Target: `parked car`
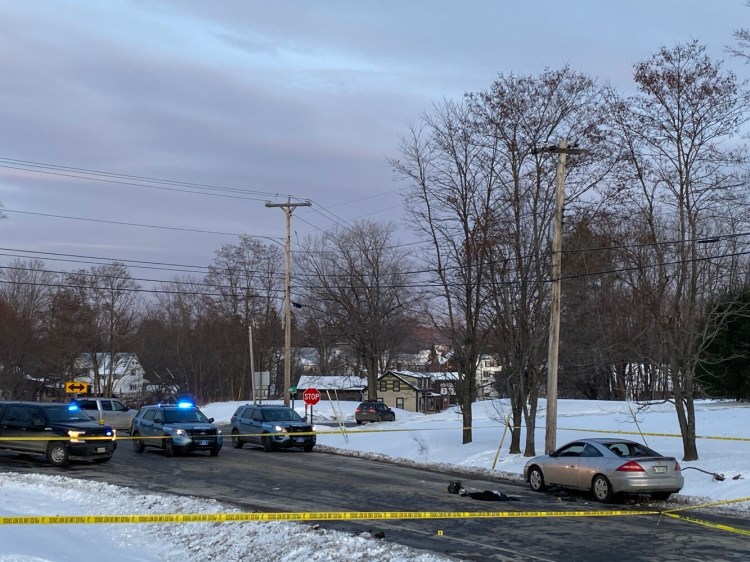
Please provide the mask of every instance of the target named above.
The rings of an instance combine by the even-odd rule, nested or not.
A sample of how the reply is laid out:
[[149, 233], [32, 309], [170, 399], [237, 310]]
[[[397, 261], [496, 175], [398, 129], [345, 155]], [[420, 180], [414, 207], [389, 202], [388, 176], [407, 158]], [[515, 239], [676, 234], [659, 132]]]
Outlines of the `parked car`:
[[115, 428], [95, 422], [75, 404], [27, 402], [0, 402], [0, 449], [18, 453], [45, 456], [53, 466], [62, 467], [67, 466], [71, 460], [88, 459], [101, 463], [109, 461], [117, 448]]
[[304, 420], [296, 411], [289, 407], [278, 405], [245, 404], [237, 408], [231, 419], [231, 436], [233, 448], [242, 448], [245, 443], [251, 443], [261, 445], [266, 452], [278, 448], [301, 447], [306, 453], [312, 451], [316, 443], [315, 428]]
[[396, 418], [395, 413], [390, 407], [381, 402], [375, 401], [365, 401], [358, 405], [355, 411], [355, 421], [359, 424], [366, 422], [395, 421]]
[[140, 408], [132, 423], [131, 432], [133, 447], [136, 452], [141, 453], [149, 446], [163, 449], [166, 457], [171, 457], [180, 452], [201, 451], [208, 451], [211, 456], [217, 456], [223, 444], [223, 438], [221, 430], [213, 424], [214, 418], [208, 418], [191, 402], [181, 402], [174, 404], [147, 405]]
[[138, 411], [134, 409], [130, 409], [119, 400], [114, 398], [93, 397], [89, 398], [80, 398], [75, 401], [81, 409], [93, 419], [101, 424], [109, 425], [120, 431], [129, 431], [131, 427], [133, 419]]
[[616, 438], [593, 438], [574, 441], [544, 455], [531, 458], [524, 467], [524, 479], [528, 481], [532, 490], [541, 491], [552, 485], [573, 489], [591, 491], [595, 500], [607, 502], [621, 494], [649, 494], [656, 500], [666, 500], [673, 493], [679, 492], [684, 484], [680, 465], [674, 457], [666, 457], [640, 443]]

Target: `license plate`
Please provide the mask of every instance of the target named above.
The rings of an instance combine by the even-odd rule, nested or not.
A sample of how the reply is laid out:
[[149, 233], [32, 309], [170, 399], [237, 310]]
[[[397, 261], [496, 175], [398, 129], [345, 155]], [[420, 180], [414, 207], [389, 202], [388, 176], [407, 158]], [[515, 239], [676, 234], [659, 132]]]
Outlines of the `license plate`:
[[106, 452], [106, 447], [97, 447], [95, 450], [96, 453], [102, 453]]
[[654, 472], [659, 473], [664, 473], [667, 471], [667, 467], [663, 466], [657, 466], [653, 467]]
[[199, 442], [199, 446], [207, 446], [209, 445], [209, 441], [207, 440], [200, 440]]
[[296, 437], [298, 438], [294, 438], [294, 441], [298, 443], [300, 443], [304, 442], [305, 439], [301, 437]]

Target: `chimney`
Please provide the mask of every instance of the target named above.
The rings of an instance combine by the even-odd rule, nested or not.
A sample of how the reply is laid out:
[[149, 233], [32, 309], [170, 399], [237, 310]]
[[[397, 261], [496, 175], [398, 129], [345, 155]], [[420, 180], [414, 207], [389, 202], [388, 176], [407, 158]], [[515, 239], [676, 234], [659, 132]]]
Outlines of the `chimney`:
[[401, 362], [397, 362], [396, 365], [396, 371], [401, 371], [402, 369], [402, 364]]

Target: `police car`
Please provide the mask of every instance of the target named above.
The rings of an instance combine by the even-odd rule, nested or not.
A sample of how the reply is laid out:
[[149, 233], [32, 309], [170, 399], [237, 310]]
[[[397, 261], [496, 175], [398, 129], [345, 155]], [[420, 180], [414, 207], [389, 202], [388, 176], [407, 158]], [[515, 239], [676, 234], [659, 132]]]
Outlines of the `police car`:
[[164, 450], [165, 456], [171, 457], [178, 453], [184, 453], [194, 451], [208, 451], [211, 456], [217, 456], [223, 444], [223, 437], [220, 430], [212, 423], [214, 418], [207, 418], [193, 402], [181, 401], [176, 404], [163, 404], [142, 406], [132, 422], [131, 433], [133, 447], [136, 452], [141, 453], [148, 447], [156, 447]]

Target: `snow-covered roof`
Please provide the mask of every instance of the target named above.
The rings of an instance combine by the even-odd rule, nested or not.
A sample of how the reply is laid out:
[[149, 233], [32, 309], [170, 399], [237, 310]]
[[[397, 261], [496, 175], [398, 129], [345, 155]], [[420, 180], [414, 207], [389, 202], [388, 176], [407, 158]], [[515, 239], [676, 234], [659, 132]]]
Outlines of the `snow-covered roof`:
[[319, 390], [362, 390], [366, 385], [366, 379], [353, 375], [302, 375], [297, 385], [298, 388], [315, 388]]
[[111, 354], [107, 353], [97, 353], [95, 356], [89, 353], [82, 353], [77, 362], [79, 367], [91, 370], [94, 370], [94, 356], [99, 367], [99, 372], [109, 374], [111, 371], [115, 376], [120, 376], [142, 368], [136, 355], [132, 353], [115, 353], [113, 368], [110, 371], [111, 358]]
[[392, 370], [382, 374], [390, 373], [403, 376], [421, 379], [429, 379], [433, 381], [454, 381], [459, 379], [459, 374], [456, 372], [419, 372], [403, 370], [398, 371]]

